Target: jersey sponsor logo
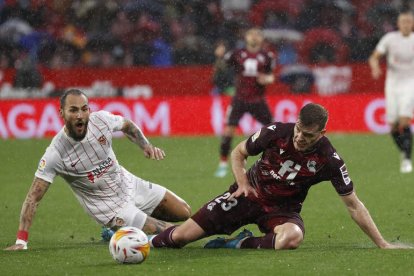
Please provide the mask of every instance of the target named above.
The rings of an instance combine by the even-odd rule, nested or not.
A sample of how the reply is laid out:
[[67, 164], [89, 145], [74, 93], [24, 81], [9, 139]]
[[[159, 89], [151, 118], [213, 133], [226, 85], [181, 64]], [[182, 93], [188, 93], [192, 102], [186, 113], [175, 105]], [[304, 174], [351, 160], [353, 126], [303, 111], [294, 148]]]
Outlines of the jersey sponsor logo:
[[254, 141], [260, 136], [261, 130], [258, 130], [252, 137], [252, 142], [256, 142]]
[[278, 180], [282, 180], [284, 178], [290, 185], [294, 185], [296, 184], [292, 181], [296, 176], [300, 170], [301, 169], [301, 165], [300, 164], [296, 164], [292, 161], [291, 160], [287, 160], [280, 164], [280, 168], [278, 172], [277, 173], [271, 169], [270, 174], [274, 179]]
[[307, 167], [309, 171], [315, 174], [316, 172], [316, 161], [314, 160], [309, 160], [307, 163]]
[[39, 161], [38, 170], [43, 172], [45, 167], [46, 167], [46, 159], [43, 158]]
[[276, 125], [270, 125], [272, 126], [268, 126], [267, 129], [274, 131], [276, 130]]
[[339, 160], [341, 159], [337, 153], [335, 153], [337, 152], [333, 153], [333, 157]]
[[106, 137], [103, 135], [98, 138], [98, 142], [102, 145], [106, 145], [107, 141]]
[[98, 167], [87, 173], [87, 176], [90, 182], [93, 183], [94, 183], [97, 178], [99, 178], [112, 167], [114, 163], [112, 159], [109, 156], [106, 160], [101, 163]]
[[347, 185], [350, 184], [351, 180], [350, 178], [345, 164], [341, 166], [340, 169], [342, 176], [343, 179], [345, 184]]

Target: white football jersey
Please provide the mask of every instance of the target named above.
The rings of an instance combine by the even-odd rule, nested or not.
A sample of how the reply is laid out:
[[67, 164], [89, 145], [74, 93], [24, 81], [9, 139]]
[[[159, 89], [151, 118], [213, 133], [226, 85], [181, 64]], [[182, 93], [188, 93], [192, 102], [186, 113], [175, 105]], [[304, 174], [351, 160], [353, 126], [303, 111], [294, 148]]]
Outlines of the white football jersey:
[[406, 37], [402, 35], [400, 31], [393, 31], [395, 32], [390, 32], [384, 35], [376, 46], [376, 50], [381, 54], [386, 55], [387, 61], [387, 79], [396, 80], [412, 79], [414, 75], [414, 34], [412, 33]]
[[40, 161], [35, 176], [48, 182], [52, 183], [56, 175], [62, 176], [72, 189], [78, 200], [87, 213], [99, 223], [106, 225], [131, 198], [133, 191], [133, 178], [129, 172], [119, 165], [112, 148], [112, 140], [113, 132], [121, 130], [124, 121], [123, 117], [115, 115], [105, 111], [91, 112], [87, 129], [87, 133], [83, 140], [76, 141], [67, 135], [63, 128], [53, 139]]

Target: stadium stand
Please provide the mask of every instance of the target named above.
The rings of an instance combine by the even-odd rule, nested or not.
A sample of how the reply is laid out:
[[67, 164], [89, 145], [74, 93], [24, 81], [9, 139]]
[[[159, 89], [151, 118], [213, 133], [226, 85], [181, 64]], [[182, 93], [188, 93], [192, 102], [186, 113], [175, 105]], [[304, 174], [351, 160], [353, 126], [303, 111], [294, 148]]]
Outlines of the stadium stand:
[[[349, 62], [365, 60], [380, 36], [394, 27], [395, 17], [400, 8], [412, 5], [409, 0], [334, 0], [330, 1], [316, 0], [275, 1], [265, 0], [245, 0], [241, 1], [223, 0], [192, 1], [186, 0], [108, 0], [104, 1], [92, 0], [85, 1], [75, 0], [33, 0], [29, 1], [3, 0], [0, 4], [0, 69], [13, 68], [32, 63], [50, 68], [65, 68], [77, 66], [97, 67], [132, 66], [164, 66], [198, 64], [212, 64], [215, 58], [212, 54], [214, 46], [218, 41], [225, 41], [231, 46], [239, 46], [242, 40], [241, 33], [249, 25], [257, 25], [270, 30], [288, 30], [304, 33], [304, 39], [299, 41], [288, 41], [284, 38], [274, 42], [280, 55], [290, 55], [281, 57], [284, 63], [296, 63], [298, 52], [307, 54], [302, 59], [311, 63], [316, 60], [310, 55], [315, 55], [307, 45], [309, 37], [313, 40], [312, 45], [319, 45], [320, 51], [327, 51], [327, 47], [320, 46], [330, 36], [329, 43], [335, 41], [335, 46], [344, 43], [329, 62]], [[319, 36], [310, 34], [323, 29], [325, 35], [321, 36], [322, 41], [318, 41]]]

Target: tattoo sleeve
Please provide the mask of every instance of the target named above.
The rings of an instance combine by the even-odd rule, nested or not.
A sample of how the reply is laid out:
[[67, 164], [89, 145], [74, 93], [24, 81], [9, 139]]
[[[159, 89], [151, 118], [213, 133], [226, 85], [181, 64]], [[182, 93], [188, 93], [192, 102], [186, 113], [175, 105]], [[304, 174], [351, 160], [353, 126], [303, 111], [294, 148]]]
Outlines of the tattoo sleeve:
[[148, 234], [156, 234], [160, 233], [166, 229], [172, 226], [172, 224], [170, 223], [158, 220], [149, 216], [148, 216], [143, 228], [143, 231]]
[[123, 133], [128, 137], [128, 139], [139, 146], [143, 149], [145, 145], [149, 144], [149, 142], [139, 127], [133, 122], [127, 119], [126, 120], [122, 129]]
[[20, 221], [19, 230], [23, 230], [28, 231], [31, 225], [38, 205], [40, 201], [48, 189], [49, 183], [39, 178], [35, 177], [35, 178], [22, 206], [20, 217]]

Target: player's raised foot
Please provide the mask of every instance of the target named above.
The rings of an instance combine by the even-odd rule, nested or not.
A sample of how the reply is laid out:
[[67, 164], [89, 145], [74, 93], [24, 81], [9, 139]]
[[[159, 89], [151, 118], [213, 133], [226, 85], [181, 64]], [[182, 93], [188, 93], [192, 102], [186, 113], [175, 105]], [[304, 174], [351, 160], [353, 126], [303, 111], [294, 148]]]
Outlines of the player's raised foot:
[[109, 242], [114, 233], [114, 231], [113, 230], [109, 228], [104, 226], [105, 227], [102, 227], [101, 233], [102, 241], [104, 241]]
[[219, 237], [215, 239], [209, 241], [205, 244], [204, 248], [209, 248], [207, 249], [216, 248], [231, 248], [233, 249], [240, 248], [240, 244], [246, 239], [253, 236], [252, 232], [246, 229], [243, 230], [243, 231], [239, 233], [236, 237], [232, 238], [225, 238]]
[[214, 177], [222, 178], [226, 176], [227, 174], [228, 168], [228, 164], [226, 163], [220, 162], [220, 163], [214, 175], [216, 176]]
[[413, 169], [412, 167], [412, 163], [410, 159], [403, 159], [401, 162], [400, 168], [400, 172], [403, 173], [411, 173]]

